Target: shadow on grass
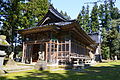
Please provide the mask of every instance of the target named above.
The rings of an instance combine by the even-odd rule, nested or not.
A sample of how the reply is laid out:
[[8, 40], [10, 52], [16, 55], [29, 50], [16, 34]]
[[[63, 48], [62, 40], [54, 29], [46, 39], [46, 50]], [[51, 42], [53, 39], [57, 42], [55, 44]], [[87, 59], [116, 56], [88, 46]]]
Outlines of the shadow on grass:
[[53, 72], [45, 71], [32, 71], [26, 72], [26, 75], [22, 76], [23, 75], [15, 76], [13, 77], [16, 79], [12, 79], [5, 77], [0, 77], [0, 80], [120, 80], [120, 65], [113, 65], [111, 66], [106, 66], [108, 67], [103, 66], [99, 67], [91, 67], [87, 69], [80, 71], [75, 71], [65, 70], [61, 70]]

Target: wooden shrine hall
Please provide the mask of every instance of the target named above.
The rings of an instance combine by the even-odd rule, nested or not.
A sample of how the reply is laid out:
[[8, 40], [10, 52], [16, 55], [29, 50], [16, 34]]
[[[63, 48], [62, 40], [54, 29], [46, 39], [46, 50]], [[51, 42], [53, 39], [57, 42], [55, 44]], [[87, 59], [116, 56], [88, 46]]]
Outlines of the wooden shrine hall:
[[34, 27], [26, 29], [20, 30], [19, 33], [20, 34], [22, 35], [24, 39], [23, 46], [23, 51], [22, 62], [26, 63], [30, 63], [35, 62], [41, 57], [41, 60], [45, 61], [50, 64], [59, 64], [57, 65], [64, 64], [71, 64], [75, 62], [75, 61], [79, 62], [77, 64], [82, 60], [86, 61], [88, 59], [90, 60], [91, 58], [89, 54], [90, 50], [94, 55], [95, 50], [95, 46], [93, 46], [95, 43], [96, 42], [92, 40], [91, 37], [86, 34], [86, 33], [80, 26], [76, 20], [68, 20], [63, 17], [54, 7], [50, 6], [50, 7], [47, 13], [44, 17], [38, 24], [36, 27]]

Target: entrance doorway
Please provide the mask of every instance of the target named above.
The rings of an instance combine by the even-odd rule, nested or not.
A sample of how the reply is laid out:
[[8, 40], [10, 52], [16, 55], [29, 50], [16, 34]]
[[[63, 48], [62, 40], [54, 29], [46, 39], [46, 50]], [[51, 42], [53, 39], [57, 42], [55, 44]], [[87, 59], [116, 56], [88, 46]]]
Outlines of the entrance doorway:
[[[45, 53], [45, 44], [34, 44], [33, 47], [32, 58], [32, 62], [37, 62], [37, 61], [39, 57], [39, 53], [38, 55], [39, 52], [42, 53], [44, 52]], [[45, 54], [43, 55], [45, 56]]]

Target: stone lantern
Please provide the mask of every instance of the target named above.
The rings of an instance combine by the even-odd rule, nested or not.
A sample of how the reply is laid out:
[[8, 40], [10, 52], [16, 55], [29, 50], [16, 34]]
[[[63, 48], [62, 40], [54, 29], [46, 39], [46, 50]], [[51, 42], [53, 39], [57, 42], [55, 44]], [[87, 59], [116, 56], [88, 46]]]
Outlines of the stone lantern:
[[2, 35], [0, 35], [0, 67], [1, 69], [0, 70], [2, 70], [3, 62], [4, 62], [4, 58], [6, 54], [5, 52], [5, 48], [6, 48], [11, 45], [6, 41], [6, 36]]
[[4, 61], [4, 56], [6, 55], [5, 51], [0, 51], [0, 66], [2, 66]]

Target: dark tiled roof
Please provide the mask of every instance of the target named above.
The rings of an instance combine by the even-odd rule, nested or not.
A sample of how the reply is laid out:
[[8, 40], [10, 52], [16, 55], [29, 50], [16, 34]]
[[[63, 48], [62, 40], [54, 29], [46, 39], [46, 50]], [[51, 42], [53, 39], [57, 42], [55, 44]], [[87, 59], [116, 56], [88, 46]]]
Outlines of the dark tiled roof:
[[43, 25], [32, 27], [25, 29], [19, 30], [19, 31], [32, 29], [40, 27], [44, 27], [49, 25], [49, 26], [53, 25], [60, 26], [64, 26], [70, 24], [71, 24], [75, 21], [71, 21], [69, 22], [61, 22], [51, 23]]
[[[25, 35], [26, 34], [35, 33], [43, 31], [55, 30], [59, 30], [57, 29], [62, 30], [66, 30], [64, 29], [69, 30], [73, 30], [78, 34], [80, 35], [78, 36], [82, 36], [85, 40], [88, 40], [88, 43], [94, 43], [94, 42], [80, 26], [76, 20], [68, 20], [63, 17], [58, 11], [51, 6], [50, 7], [47, 14], [45, 16], [38, 24], [37, 26], [31, 28], [20, 30], [19, 33]], [[73, 28], [74, 26], [74, 30]]]
[[47, 13], [43, 18], [37, 25], [38, 26], [28, 28], [26, 29], [19, 30], [19, 31], [32, 29], [40, 27], [44, 27], [50, 25], [54, 25], [63, 26], [69, 24], [70, 24], [76, 20], [68, 20], [66, 19], [55, 9], [54, 8], [51, 4]]
[[87, 34], [97, 43], [101, 43], [101, 36], [99, 32], [95, 32]]
[[37, 26], [43, 25], [51, 23], [62, 22], [68, 22], [72, 20], [67, 20], [67, 19], [63, 17], [65, 16], [63, 16], [55, 9], [54, 8], [54, 7], [50, 5], [48, 12], [44, 17], [38, 24]]

